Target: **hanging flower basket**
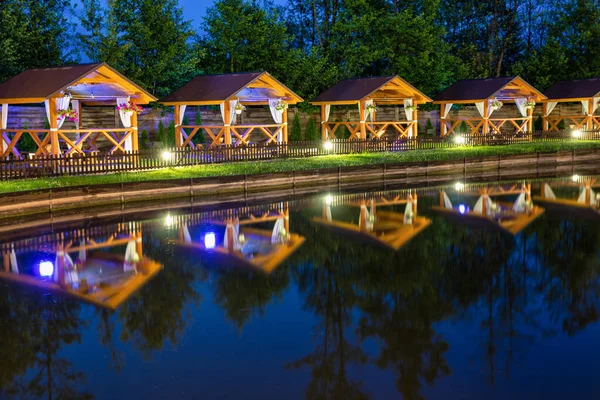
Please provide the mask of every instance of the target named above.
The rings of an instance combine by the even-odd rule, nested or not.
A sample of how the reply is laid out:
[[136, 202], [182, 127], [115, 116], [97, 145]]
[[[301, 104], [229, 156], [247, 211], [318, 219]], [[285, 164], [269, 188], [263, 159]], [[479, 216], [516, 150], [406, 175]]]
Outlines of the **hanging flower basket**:
[[279, 100], [275, 105], [275, 109], [278, 111], [283, 111], [288, 108], [288, 105], [283, 100]]
[[415, 111], [417, 110], [417, 106], [413, 105], [408, 105], [404, 107], [406, 111]]
[[116, 106], [116, 110], [120, 112], [122, 111], [123, 112], [127, 114], [132, 115], [133, 113], [138, 114], [139, 114], [145, 110], [142, 107], [131, 101], [126, 102], [128, 103], [119, 104]]
[[57, 113], [57, 119], [60, 120], [66, 119], [73, 122], [77, 122], [78, 120], [78, 112], [72, 109], [66, 109], [64, 110], [58, 110]]
[[536, 104], [535, 101], [531, 100], [529, 100], [524, 103], [524, 107], [527, 109], [531, 109], [532, 110], [534, 109]]
[[490, 106], [491, 112], [496, 111], [502, 108], [503, 107], [503, 103], [499, 100], [497, 99], [495, 99], [491, 101]]
[[240, 103], [238, 101], [235, 106], [235, 111], [237, 115], [239, 115], [244, 111], [246, 110], [246, 107]]
[[366, 110], [369, 114], [370, 113], [374, 112], [378, 110], [377, 106], [374, 104], [370, 104], [366, 106]]

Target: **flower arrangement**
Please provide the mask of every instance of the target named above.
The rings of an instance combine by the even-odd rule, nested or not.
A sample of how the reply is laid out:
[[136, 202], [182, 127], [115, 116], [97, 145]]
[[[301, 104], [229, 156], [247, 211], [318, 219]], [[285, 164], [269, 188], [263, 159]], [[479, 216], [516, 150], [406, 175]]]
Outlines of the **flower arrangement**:
[[61, 120], [63, 119], [67, 119], [70, 121], [74, 122], [78, 121], [78, 115], [77, 111], [74, 110], [69, 108], [69, 109], [62, 110], [58, 110], [57, 113], [57, 118]]
[[491, 101], [490, 106], [490, 107], [492, 111], [496, 111], [502, 108], [503, 104], [500, 100], [496, 99], [495, 99]]
[[369, 104], [366, 106], [366, 110], [369, 114], [370, 113], [374, 112], [378, 110], [377, 106], [374, 104]]
[[238, 115], [242, 113], [246, 108], [245, 106], [238, 101], [235, 106], [235, 111]]
[[535, 101], [531, 100], [529, 100], [524, 103], [524, 107], [527, 109], [531, 109], [532, 110], [534, 109], [536, 104]]
[[407, 105], [406, 107], [405, 105], [405, 110], [408, 111], [415, 111], [417, 110], [417, 106], [415, 105]]
[[118, 112], [122, 111], [129, 114], [139, 114], [145, 110], [142, 107], [131, 101], [126, 102], [128, 103], [119, 104], [115, 107]]
[[290, 240], [290, 236], [287, 230], [283, 229], [282, 230], [278, 232], [279, 240], [280, 238], [281, 242], [287, 242]]
[[278, 111], [282, 111], [288, 108], [288, 105], [282, 100], [280, 100], [275, 103], [275, 109]]

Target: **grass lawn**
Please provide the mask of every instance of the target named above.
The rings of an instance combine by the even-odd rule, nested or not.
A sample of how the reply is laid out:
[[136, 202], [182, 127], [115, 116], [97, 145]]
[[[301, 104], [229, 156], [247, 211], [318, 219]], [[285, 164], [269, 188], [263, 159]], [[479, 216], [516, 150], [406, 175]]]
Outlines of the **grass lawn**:
[[0, 182], [0, 193], [84, 185], [102, 184], [156, 180], [219, 176], [245, 174], [268, 173], [325, 168], [399, 162], [411, 162], [460, 159], [467, 157], [476, 157], [498, 155], [505, 155], [563, 150], [600, 148], [600, 141], [577, 141], [575, 142], [538, 143], [528, 143], [502, 146], [474, 147], [461, 147], [449, 149], [423, 150], [394, 153], [366, 153], [347, 155], [336, 155], [297, 159], [287, 159], [268, 161], [205, 165], [186, 167], [179, 167], [150, 171], [82, 176], [72, 176], [6, 181]]

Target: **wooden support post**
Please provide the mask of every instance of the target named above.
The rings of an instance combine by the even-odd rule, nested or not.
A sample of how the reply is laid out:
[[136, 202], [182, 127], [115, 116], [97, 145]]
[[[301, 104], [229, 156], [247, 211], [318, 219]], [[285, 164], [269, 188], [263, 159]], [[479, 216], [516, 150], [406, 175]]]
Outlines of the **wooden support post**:
[[445, 208], [444, 199], [444, 192], [442, 191], [440, 191], [440, 196], [439, 194], [440, 202], [440, 207]]
[[50, 137], [50, 155], [56, 156], [60, 154], [60, 150], [58, 132], [58, 128], [56, 98], [49, 98], [49, 115]]
[[487, 199], [490, 197], [486, 194], [484, 194], [482, 198], [482, 212], [483, 216], [487, 216]]
[[417, 138], [418, 136], [418, 125], [419, 127], [418, 120], [418, 112], [417, 107], [418, 103], [417, 102], [413, 100], [413, 104], [415, 107], [414, 111], [413, 112], [413, 122], [414, 120], [413, 127], [413, 138]]
[[225, 101], [224, 104], [224, 114], [225, 118], [224, 129], [224, 144], [227, 145], [231, 145], [231, 127], [230, 123], [231, 121], [230, 117], [231, 113], [231, 106], [229, 101]]
[[366, 107], [366, 101], [362, 99], [359, 103], [359, 117], [360, 131], [360, 135], [359, 139], [366, 139], [366, 115], [365, 111]]
[[527, 123], [527, 127], [528, 133], [532, 133], [533, 131], [533, 109], [534, 108], [530, 107], [528, 108], [527, 109], [527, 119], [528, 117]]
[[140, 259], [141, 260], [143, 256], [143, 249], [142, 234], [143, 233], [139, 232], [135, 235], [136, 247], [136, 251]]
[[587, 129], [588, 131], [592, 131], [594, 129], [593, 124], [594, 104], [593, 99], [591, 98], [589, 99], [588, 100], [588, 106], [587, 125]]
[[416, 193], [412, 194], [413, 209], [413, 213], [415, 217], [417, 216], [417, 212], [418, 198], [416, 191], [414, 192]]
[[363, 203], [361, 206], [360, 211], [360, 220], [359, 222], [360, 228], [362, 231], [366, 231], [367, 230], [366, 226], [367, 220], [367, 213], [366, 204]]
[[8, 252], [4, 252], [3, 255], [3, 263], [4, 269], [6, 272], [10, 272], [10, 253]]
[[233, 247], [234, 247], [234, 237], [233, 221], [229, 220], [227, 225], [226, 228], [226, 239], [228, 246], [228, 250], [230, 253], [234, 251]]
[[489, 127], [490, 129], [489, 122], [489, 102], [486, 98], [483, 103], [483, 122], [482, 131], [483, 135], [485, 135], [489, 134]]
[[132, 128], [131, 136], [132, 134], [131, 140], [132, 152], [136, 152], [139, 150], [138, 137], [138, 117], [137, 113], [133, 112], [131, 116], [131, 130]]
[[180, 105], [174, 105], [174, 113], [175, 135], [175, 143], [177, 148], [180, 148], [182, 144], [181, 129], [181, 123], [180, 125], [181, 117], [181, 109]]
[[282, 114], [282, 121], [283, 125], [282, 132], [282, 142], [287, 144], [288, 140], [288, 108], [284, 109], [284, 110]]
[[[0, 132], [0, 157], [5, 155], [5, 153], [8, 147], [8, 143], [4, 140], [3, 141], [4, 132]], [[3, 115], [8, 113], [8, 104], [3, 104], [1, 105], [0, 116], [2, 121], [7, 121], [7, 115]], [[3, 122], [0, 126], [1, 129], [5, 129], [8, 127], [5, 127]]]
[[[441, 103], [440, 106], [440, 136], [445, 136], [446, 134], [446, 126], [444, 114], [445, 112], [445, 108], [446, 104], [445, 103]], [[442, 207], [443, 205], [443, 200], [442, 202]]]
[[65, 284], [65, 263], [64, 246], [62, 243], [58, 246], [57, 251], [57, 255], [56, 259], [57, 261], [55, 267], [57, 270], [57, 274], [58, 282], [57, 282], [60, 286], [64, 286]]
[[542, 120], [543, 122], [542, 127], [543, 131], [547, 131], [549, 128], [549, 123], [547, 115], [548, 106], [547, 102], [543, 102], [545, 103], [542, 103]]
[[328, 138], [327, 126], [326, 115], [326, 105], [322, 104], [321, 107], [321, 130], [322, 140], [327, 140]]
[[531, 183], [527, 184], [525, 184], [526, 196], [526, 201], [529, 202], [531, 201]]
[[591, 186], [588, 184], [590, 183], [586, 183], [585, 191], [585, 204], [588, 206], [592, 205], [591, 204]]

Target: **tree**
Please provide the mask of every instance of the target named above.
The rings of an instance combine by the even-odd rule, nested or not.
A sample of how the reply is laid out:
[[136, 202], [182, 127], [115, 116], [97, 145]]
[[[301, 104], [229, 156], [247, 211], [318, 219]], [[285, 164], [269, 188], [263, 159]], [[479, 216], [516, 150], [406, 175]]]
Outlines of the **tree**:
[[305, 133], [304, 138], [306, 140], [317, 140], [318, 136], [318, 135], [314, 119], [311, 117], [309, 120], [305, 129]]
[[97, 0], [84, 0], [84, 14], [82, 24], [86, 33], [80, 35], [83, 51], [94, 61], [104, 61], [110, 64], [157, 96], [165, 95], [184, 83], [196, 72], [197, 58], [190, 43], [195, 34], [190, 21], [183, 19], [183, 12], [176, 0], [142, 0], [134, 2], [123, 0], [109, 0], [106, 11], [102, 8]]
[[[195, 125], [198, 126], [202, 126], [201, 106], [198, 106], [196, 111], [195, 118]], [[205, 141], [204, 129], [199, 129], [195, 136], [198, 142], [203, 144]]]
[[69, 45], [70, 33], [72, 25], [68, 20], [72, 10], [71, 2], [67, 0], [5, 0], [0, 3], [0, 25], [2, 29], [2, 35], [0, 39], [0, 81], [7, 79], [27, 69], [55, 66], [74, 61], [74, 49]]
[[289, 139], [291, 141], [301, 141], [302, 139], [302, 129], [298, 111], [296, 112], [293, 119], [292, 124], [291, 131]]

